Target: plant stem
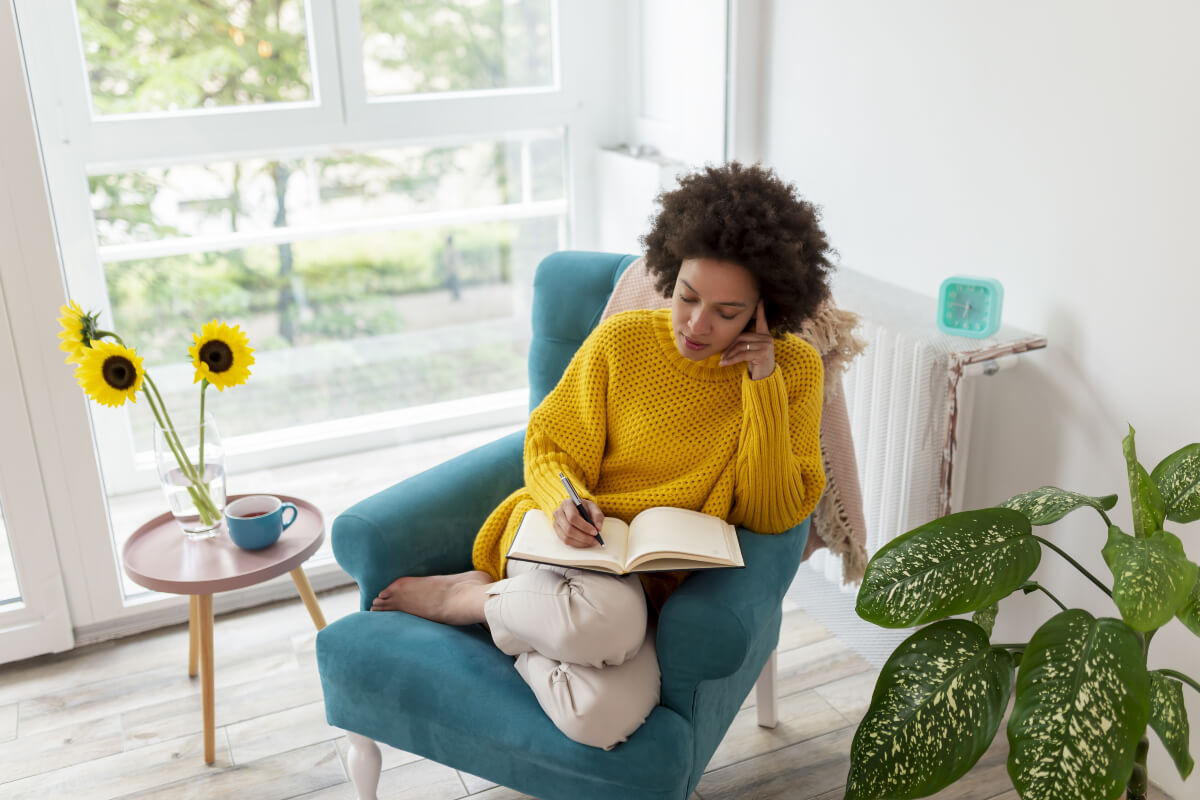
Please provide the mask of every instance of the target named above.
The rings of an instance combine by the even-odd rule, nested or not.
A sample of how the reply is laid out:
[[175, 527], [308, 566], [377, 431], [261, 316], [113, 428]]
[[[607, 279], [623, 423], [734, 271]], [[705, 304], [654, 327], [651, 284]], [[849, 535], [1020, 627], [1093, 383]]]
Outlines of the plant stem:
[[185, 454], [181, 452], [180, 445], [177, 440], [173, 427], [168, 427], [169, 417], [164, 423], [165, 407], [161, 412], [159, 407], [162, 403], [161, 397], [155, 402], [155, 392], [152, 392], [153, 384], [146, 375], [144, 379], [151, 389], [143, 388], [144, 393], [149, 403], [159, 428], [159, 432], [164, 438], [184, 473], [190, 481], [193, 477], [190, 473]]
[[1074, 559], [1059, 547], [1039, 536], [1035, 535], [1033, 537], [1056, 552], [1076, 568], [1089, 579], [1107, 595], [1112, 598], [1112, 591]]
[[[184, 474], [190, 480], [195, 481], [197, 477], [194, 468], [186, 457], [186, 453], [166, 409], [165, 403], [152, 379], [145, 372], [143, 381], [149, 386], [153, 393], [146, 391], [147, 396], [150, 401], [161, 430]], [[155, 399], [157, 399], [157, 410], [155, 404]]]
[[1028, 647], [1028, 643], [993, 643], [992, 646], [997, 648], [1010, 649], [1023, 650]]
[[1097, 507], [1096, 510], [1101, 516], [1105, 523], [1107, 528], [1111, 528], [1113, 526], [1111, 520], [1107, 515], [1103, 509]]
[[188, 458], [157, 387], [147, 372], [142, 379], [150, 387], [150, 391], [143, 389], [159, 424], [160, 433], [167, 442], [182, 472], [191, 484], [188, 488], [189, 495], [205, 524], [210, 525], [214, 524], [221, 518], [207, 490], [207, 486], [195, 471]]
[[[149, 390], [143, 389], [159, 427], [159, 434], [165, 438], [182, 470], [184, 470], [187, 463], [186, 456], [179, 451], [180, 445], [173, 436], [173, 429], [169, 433], [163, 422], [163, 416], [158, 408], [153, 395]], [[184, 471], [191, 485], [186, 488], [201, 517], [206, 524], [213, 524], [217, 518], [215, 507], [210, 500], [195, 484], [195, 480]]]
[[198, 456], [199, 474], [205, 477], [204, 451], [205, 435], [205, 394], [210, 381], [203, 379], [201, 384], [200, 407], [200, 413], [199, 420], [200, 424], [199, 433], [199, 443]]
[[1144, 734], [1136, 746], [1135, 757], [1135, 763], [1127, 785], [1126, 800], [1145, 800], [1148, 786], [1148, 774], [1146, 766], [1146, 762], [1149, 745], [1149, 738]]
[[1175, 670], [1164, 668], [1159, 668], [1157, 672], [1177, 679], [1189, 685], [1189, 686], [1200, 694], [1200, 683], [1186, 675]]
[[1033, 589], [1042, 591], [1044, 593], [1064, 611], [1068, 608], [1053, 594], [1045, 587], [1035, 582], [1030, 582], [1029, 586]]

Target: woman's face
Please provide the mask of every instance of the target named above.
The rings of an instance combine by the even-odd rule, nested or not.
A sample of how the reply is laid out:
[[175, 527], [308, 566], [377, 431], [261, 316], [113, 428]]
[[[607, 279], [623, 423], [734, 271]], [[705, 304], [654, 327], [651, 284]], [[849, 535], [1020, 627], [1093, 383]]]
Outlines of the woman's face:
[[691, 258], [683, 260], [672, 298], [671, 314], [676, 346], [682, 356], [691, 360], [700, 361], [723, 352], [745, 328], [754, 316], [759, 297], [757, 283], [749, 271], [735, 263], [706, 258]]

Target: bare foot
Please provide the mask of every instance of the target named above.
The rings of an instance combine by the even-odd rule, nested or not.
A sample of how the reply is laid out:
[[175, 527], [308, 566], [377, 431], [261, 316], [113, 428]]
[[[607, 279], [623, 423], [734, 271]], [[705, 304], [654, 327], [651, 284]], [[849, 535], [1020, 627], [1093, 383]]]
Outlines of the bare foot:
[[466, 625], [485, 621], [483, 606], [487, 599], [486, 589], [493, 581], [488, 573], [476, 570], [457, 574], [399, 578], [382, 591], [374, 600], [371, 607], [372, 611], [402, 611], [430, 620], [452, 625]]

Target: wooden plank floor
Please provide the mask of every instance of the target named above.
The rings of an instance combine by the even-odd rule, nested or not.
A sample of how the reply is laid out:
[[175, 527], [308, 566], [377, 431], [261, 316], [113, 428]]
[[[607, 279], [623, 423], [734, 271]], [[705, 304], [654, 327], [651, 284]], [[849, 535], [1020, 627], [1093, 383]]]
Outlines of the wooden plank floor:
[[[354, 796], [346, 774], [346, 737], [326, 724], [314, 652], [315, 633], [299, 599], [218, 617], [215, 631], [217, 759], [212, 767], [202, 764], [200, 683], [186, 675], [187, 631], [179, 626], [0, 667], [0, 798], [214, 798], [238, 796], [263, 800], [351, 800]], [[834, 800], [842, 797], [855, 725], [865, 711], [877, 672], [800, 608], [786, 606], [779, 650], [779, 724], [773, 731], [757, 727], [752, 692], [712, 760], [694, 796], [704, 800]], [[527, 796], [468, 774], [385, 746], [379, 795], [382, 800], [518, 800]], [[1018, 800], [1005, 774], [1006, 745], [1003, 734], [975, 768], [955, 786], [935, 796], [939, 800]], [[357, 592], [347, 587], [319, 595], [325, 615], [331, 621], [357, 608]]]

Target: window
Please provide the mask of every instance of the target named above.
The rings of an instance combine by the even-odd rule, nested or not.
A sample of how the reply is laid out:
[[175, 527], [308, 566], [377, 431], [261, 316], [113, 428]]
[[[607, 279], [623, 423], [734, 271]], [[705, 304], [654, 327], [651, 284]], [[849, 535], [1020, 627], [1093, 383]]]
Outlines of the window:
[[77, 16], [86, 66], [92, 111], [97, 115], [161, 112], [312, 100], [311, 64], [306, 27], [307, 15], [304, 0], [207, 0], [203, 2], [156, 2], [152, 0], [76, 0]]
[[[215, 316], [247, 331], [257, 359], [248, 384], [207, 398], [225, 439], [230, 475], [406, 440], [489, 425], [517, 424], [525, 417], [529, 302], [534, 267], [545, 254], [569, 246], [578, 202], [571, 177], [601, 137], [600, 112], [584, 109], [578, 66], [598, 58], [602, 48], [587, 33], [620, 17], [611, 6], [547, 0], [261, 0], [16, 0], [69, 293], [140, 352], [174, 417], [195, 415], [199, 399], [186, 353], [193, 333]], [[142, 402], [115, 410], [88, 405], [108, 501], [156, 490], [149, 411]], [[119, 546], [137, 525], [125, 509], [110, 509], [111, 540], [102, 548], [117, 572]]]
[[[259, 435], [291, 428], [524, 388], [527, 338], [513, 260], [525, 263], [557, 248], [563, 213], [562, 133], [552, 131], [445, 146], [423, 145], [317, 153], [284, 160], [251, 159], [207, 162], [91, 176], [89, 186], [101, 261], [115, 329], [139, 350], [171, 410], [196, 403], [192, 366], [182, 359], [200, 322], [219, 317], [247, 330], [257, 351], [253, 382], [218, 399], [224, 436]], [[132, 407], [135, 462], [148, 463], [152, 420], [148, 408]]]
[[551, 0], [518, 0], [514, 2], [495, 2], [491, 0], [429, 0], [399, 3], [392, 0], [363, 0], [362, 48], [366, 90], [370, 97], [393, 97], [425, 93], [551, 87], [554, 82], [552, 38], [553, 24]]

